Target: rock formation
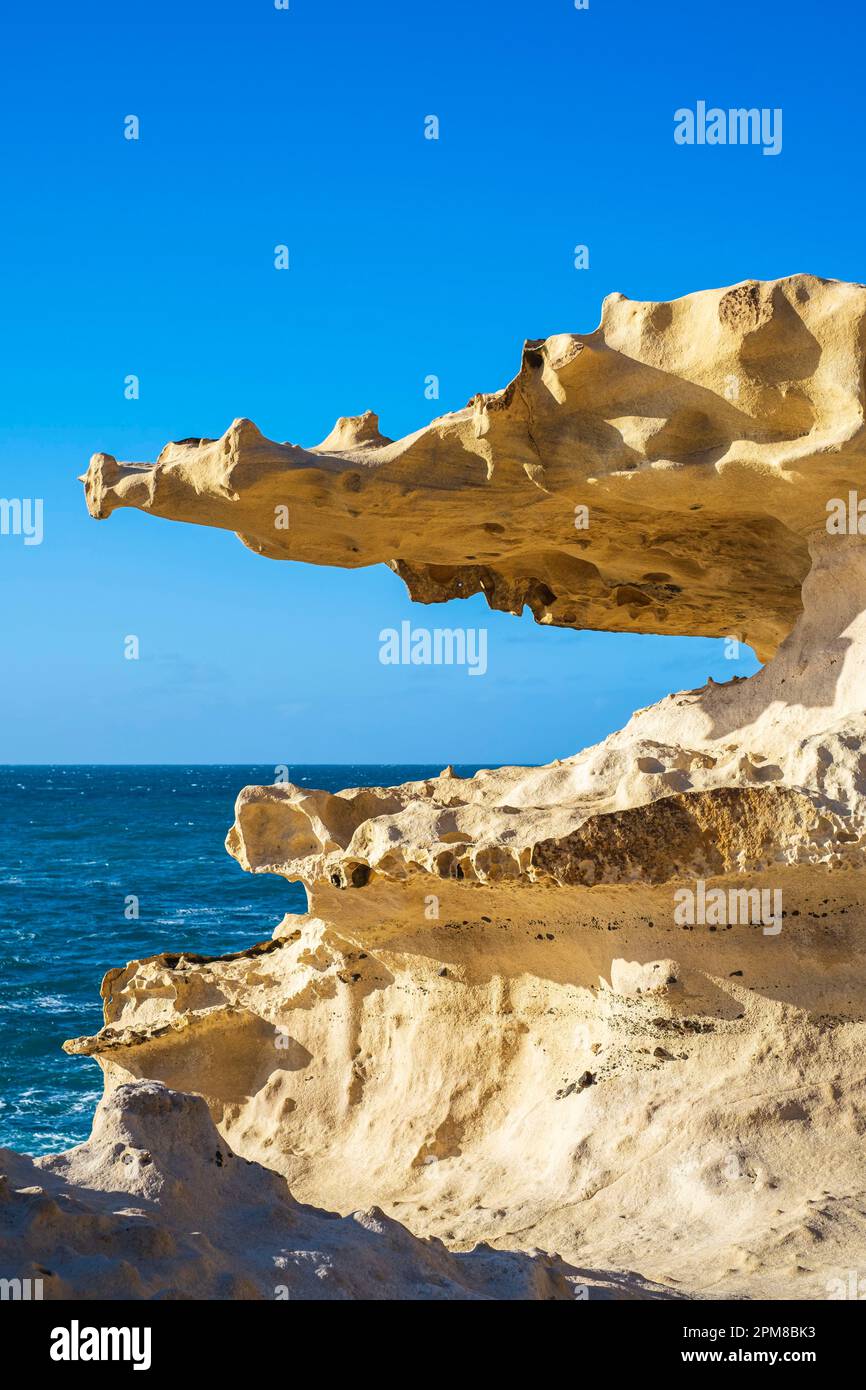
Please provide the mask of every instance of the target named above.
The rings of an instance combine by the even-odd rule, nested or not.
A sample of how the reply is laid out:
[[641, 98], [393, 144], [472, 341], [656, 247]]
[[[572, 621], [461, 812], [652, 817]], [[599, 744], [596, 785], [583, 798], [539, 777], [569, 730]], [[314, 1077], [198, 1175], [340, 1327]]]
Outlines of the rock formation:
[[[111, 971], [104, 980], [105, 1028], [66, 1047], [99, 1058], [109, 1098], [140, 1077], [204, 1097], [223, 1144], [286, 1178], [296, 1197], [345, 1213], [375, 1204], [418, 1236], [438, 1236], [454, 1251], [485, 1241], [504, 1251], [554, 1250], [571, 1265], [628, 1271], [689, 1296], [826, 1298], [834, 1280], [863, 1265], [866, 1240], [866, 983], [862, 897], [866, 824], [866, 551], [858, 530], [856, 490], [864, 475], [864, 288], [802, 275], [646, 305], [610, 296], [598, 331], [527, 344], [514, 382], [396, 443], [382, 437], [374, 415], [341, 421], [317, 449], [272, 443], [241, 419], [220, 439], [169, 444], [152, 467], [95, 454], [84, 484], [95, 517], [125, 506], [232, 530], [261, 555], [348, 566], [388, 562], [423, 603], [484, 591], [491, 605], [562, 626], [725, 636], [750, 643], [767, 663], [754, 677], [670, 695], [598, 745], [541, 769], [509, 768], [335, 795], [288, 785], [242, 789], [226, 847], [246, 869], [304, 882], [310, 911], [284, 919], [272, 941], [220, 959], [164, 954]], [[567, 1279], [560, 1267], [526, 1279]]]
[[236, 420], [221, 440], [189, 439], [167, 445], [155, 464], [119, 464], [111, 455], [95, 454], [84, 481], [89, 509], [98, 518], [130, 505], [158, 516], [230, 529], [262, 556], [353, 568], [384, 561], [403, 577], [413, 598], [426, 603], [483, 592], [492, 608], [518, 613], [527, 605], [540, 623], [617, 631], [743, 636], [763, 658], [770, 657], [799, 614], [800, 586], [809, 568], [807, 537], [825, 524], [825, 501], [859, 485], [862, 454], [862, 363], [866, 287], [802, 276], [695, 294], [671, 303], [635, 303], [618, 294], [605, 299], [600, 327], [590, 335], [561, 334], [525, 345], [519, 374], [503, 391], [478, 395], [465, 407], [396, 442], [380, 434], [375, 414], [342, 420], [314, 449], [266, 440], [250, 420]]
[[157, 1082], [141, 1081], [118, 1087], [99, 1106], [90, 1140], [65, 1154], [34, 1161], [0, 1149], [0, 1277], [18, 1279], [47, 1299], [150, 1299], [384, 1300], [623, 1299], [671, 1297], [634, 1275], [600, 1276], [566, 1266], [557, 1258], [500, 1252], [481, 1246], [467, 1254], [451, 1254], [439, 1240], [422, 1241], [375, 1208], [341, 1219], [295, 1202], [283, 1177], [234, 1154], [217, 1132], [202, 1098], [172, 1091]]

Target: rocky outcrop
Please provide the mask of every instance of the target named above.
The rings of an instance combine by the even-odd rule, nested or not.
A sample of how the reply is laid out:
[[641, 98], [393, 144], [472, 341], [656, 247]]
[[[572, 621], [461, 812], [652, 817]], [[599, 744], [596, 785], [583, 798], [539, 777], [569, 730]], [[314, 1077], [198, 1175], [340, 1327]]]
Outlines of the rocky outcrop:
[[568, 1267], [556, 1258], [503, 1253], [481, 1247], [468, 1254], [451, 1254], [439, 1240], [420, 1240], [375, 1208], [341, 1219], [294, 1202], [282, 1177], [233, 1153], [215, 1129], [202, 1098], [172, 1091], [157, 1082], [139, 1082], [118, 1087], [98, 1108], [91, 1140], [64, 1154], [36, 1162], [0, 1149], [0, 1278], [20, 1281], [31, 1298], [101, 1300], [147, 1299], [342, 1300], [459, 1300], [655, 1298], [672, 1296], [635, 1276], [601, 1276]]
[[792, 627], [799, 613], [800, 586], [809, 569], [807, 536], [825, 523], [825, 501], [859, 485], [863, 463], [863, 346], [866, 287], [801, 275], [703, 292], [669, 303], [637, 303], [617, 294], [605, 299], [600, 327], [587, 336], [565, 333], [525, 345], [519, 374], [504, 390], [475, 396], [467, 406], [396, 442], [382, 436], [374, 414], [340, 420], [322, 444], [310, 448], [267, 440], [250, 420], [236, 420], [221, 439], [189, 439], [166, 445], [155, 464], [119, 463], [109, 454], [96, 454], [84, 479], [88, 506], [96, 518], [130, 505], [157, 516], [228, 529], [262, 556], [349, 567], [386, 562], [405, 580], [413, 599], [426, 603], [483, 592], [492, 608], [518, 613], [528, 606], [539, 622], [577, 628], [740, 637], [767, 658]]
[[[99, 1058], [109, 1095], [144, 1076], [204, 1096], [223, 1143], [288, 1179], [295, 1196], [345, 1213], [375, 1204], [413, 1231], [467, 1251], [481, 1240], [505, 1250], [555, 1250], [572, 1265], [631, 1271], [690, 1296], [826, 1298], [833, 1281], [862, 1266], [866, 1236], [866, 988], [863, 892], [866, 837], [866, 552], [849, 495], [864, 475], [864, 287], [799, 276], [646, 305], [611, 296], [598, 331], [527, 344], [516, 381], [397, 443], [383, 438], [373, 415], [342, 422], [318, 449], [270, 443], [243, 420], [221, 439], [170, 444], [152, 467], [95, 455], [85, 485], [94, 516], [125, 506], [233, 530], [262, 555], [350, 566], [387, 561], [423, 602], [484, 591], [491, 604], [560, 625], [737, 636], [771, 659], [755, 677], [673, 694], [594, 747], [540, 769], [508, 768], [332, 794], [286, 785], [242, 789], [226, 846], [244, 868], [304, 882], [310, 911], [284, 920], [272, 941], [226, 958], [160, 955], [110, 972], [104, 981], [105, 1027], [66, 1048]], [[827, 527], [832, 499], [844, 499], [854, 525]]]
[[863, 692], [866, 688], [866, 547], [858, 537], [813, 535], [813, 566], [802, 588], [802, 615], [772, 662], [751, 678], [674, 694], [635, 715], [626, 727], [592, 748], [543, 768], [503, 768], [460, 780], [449, 768], [437, 779], [395, 788], [362, 788], [333, 794], [287, 785], [243, 789], [226, 846], [246, 870], [282, 874], [310, 885], [314, 905], [328, 888], [364, 888], [374, 879], [403, 883], [419, 875], [487, 885], [503, 882], [590, 886], [605, 883], [653, 884], [718, 874], [780, 872], [781, 866], [811, 865], [840, 870], [862, 869], [866, 830]]

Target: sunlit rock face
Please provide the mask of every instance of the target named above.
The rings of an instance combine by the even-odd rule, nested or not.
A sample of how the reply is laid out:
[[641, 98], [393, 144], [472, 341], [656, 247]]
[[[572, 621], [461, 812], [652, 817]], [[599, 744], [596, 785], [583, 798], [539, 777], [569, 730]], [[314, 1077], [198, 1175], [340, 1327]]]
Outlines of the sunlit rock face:
[[597, 332], [528, 343], [515, 381], [397, 443], [382, 438], [373, 415], [342, 421], [318, 449], [269, 443], [244, 420], [219, 440], [168, 445], [155, 465], [130, 465], [96, 454], [85, 480], [89, 507], [99, 517], [123, 506], [233, 530], [262, 555], [349, 566], [387, 561], [423, 602], [484, 590], [492, 607], [531, 608], [540, 622], [625, 631], [722, 635], [752, 643], [767, 663], [755, 676], [668, 695], [598, 745], [540, 768], [509, 768], [333, 794], [285, 784], [241, 789], [226, 846], [245, 869], [305, 883], [310, 912], [283, 920], [272, 941], [227, 958], [160, 955], [110, 972], [103, 984], [105, 1028], [66, 1047], [99, 1058], [108, 1091], [141, 1077], [204, 1097], [214, 1124], [235, 1152], [287, 1177], [296, 1197], [346, 1213], [374, 1203], [417, 1235], [435, 1234], [457, 1250], [483, 1240], [505, 1250], [554, 1250], [569, 1266], [628, 1271], [685, 1295], [825, 1298], [866, 1256], [864, 877], [866, 762], [866, 559], [856, 492], [866, 485], [863, 449], [864, 287], [798, 276], [645, 305], [611, 296]]
[[470, 1253], [450, 1253], [440, 1241], [422, 1241], [375, 1207], [341, 1219], [293, 1201], [283, 1177], [237, 1156], [216, 1131], [203, 1099], [139, 1080], [116, 1088], [98, 1107], [90, 1140], [63, 1155], [34, 1161], [0, 1149], [0, 1276], [22, 1289], [23, 1296], [58, 1300], [203, 1299], [278, 1301], [368, 1300], [590, 1300], [669, 1298], [670, 1292], [633, 1276], [602, 1275], [569, 1267], [557, 1258], [481, 1248]]
[[503, 390], [475, 396], [469, 405], [398, 441], [382, 436], [374, 413], [340, 421], [320, 445], [309, 448], [267, 440], [250, 420], [236, 420], [219, 440], [191, 439], [167, 445], [155, 464], [119, 463], [108, 454], [95, 454], [84, 480], [89, 509], [98, 518], [130, 505], [155, 515], [228, 529], [263, 556], [352, 568], [384, 561], [404, 578], [414, 599], [426, 603], [483, 592], [492, 608], [513, 612], [529, 607], [540, 623], [617, 631], [740, 636], [767, 658], [792, 627], [800, 610], [800, 587], [809, 567], [807, 536], [824, 523], [826, 499], [858, 486], [863, 466], [863, 334], [866, 288], [802, 275], [693, 294], [671, 303], [638, 303], [616, 293], [605, 300], [599, 329], [587, 335], [563, 333], [525, 345], [519, 373]]

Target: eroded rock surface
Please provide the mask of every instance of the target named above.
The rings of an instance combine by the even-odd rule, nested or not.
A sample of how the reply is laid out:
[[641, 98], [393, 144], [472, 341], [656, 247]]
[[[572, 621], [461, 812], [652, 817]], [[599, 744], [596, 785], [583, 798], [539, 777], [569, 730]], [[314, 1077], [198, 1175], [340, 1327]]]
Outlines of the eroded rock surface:
[[96, 518], [130, 506], [160, 516], [228, 529], [261, 555], [352, 568], [384, 561], [404, 579], [414, 599], [426, 603], [483, 592], [492, 608], [518, 613], [528, 606], [539, 622], [579, 628], [742, 637], [764, 657], [771, 655], [798, 616], [801, 584], [809, 568], [807, 536], [824, 522], [827, 496], [843, 496], [862, 479], [865, 287], [798, 275], [694, 294], [669, 303], [637, 303], [617, 294], [606, 298], [599, 329], [587, 335], [563, 333], [525, 345], [519, 374], [503, 390], [475, 396], [467, 406], [396, 442], [380, 434], [374, 413], [344, 420], [315, 448], [270, 441], [247, 419], [236, 420], [220, 440], [190, 439], [166, 445], [155, 464], [119, 463], [110, 454], [94, 454], [85, 481], [88, 506]]
[[34, 1161], [0, 1149], [0, 1278], [40, 1283], [43, 1299], [101, 1299], [415, 1300], [590, 1299], [671, 1297], [635, 1276], [601, 1275], [565, 1266], [559, 1259], [479, 1248], [468, 1254], [451, 1254], [439, 1240], [419, 1240], [375, 1207], [341, 1218], [294, 1202], [283, 1177], [236, 1155], [217, 1132], [203, 1100], [148, 1080], [119, 1086], [99, 1106], [90, 1140], [62, 1155]]
[[[225, 959], [163, 954], [110, 972], [104, 982], [105, 1028], [66, 1047], [99, 1058], [109, 1094], [132, 1078], [153, 1077], [204, 1097], [220, 1133], [236, 1152], [286, 1176], [298, 1197], [345, 1212], [375, 1203], [414, 1232], [466, 1249], [482, 1239], [507, 1250], [555, 1250], [572, 1265], [631, 1271], [690, 1296], [823, 1298], [866, 1259], [866, 991], [863, 894], [866, 839], [866, 551], [860, 534], [830, 534], [826, 504], [864, 483], [864, 287], [799, 276], [646, 305], [611, 296], [598, 331], [528, 344], [516, 380], [397, 443], [383, 438], [373, 415], [342, 422], [318, 449], [273, 444], [242, 420], [220, 440], [170, 444], [152, 467], [96, 455], [85, 480], [89, 507], [98, 517], [124, 506], [233, 530], [262, 555], [350, 566], [387, 561], [422, 602], [485, 591], [491, 605], [578, 627], [741, 636], [771, 661], [753, 678], [672, 694], [596, 746], [543, 768], [510, 768], [334, 794], [286, 785], [242, 789], [227, 846], [244, 868], [304, 881], [310, 912], [283, 921], [272, 940]], [[274, 528], [278, 508], [289, 508], [289, 530]], [[589, 528], [574, 527], [579, 506], [589, 506]]]

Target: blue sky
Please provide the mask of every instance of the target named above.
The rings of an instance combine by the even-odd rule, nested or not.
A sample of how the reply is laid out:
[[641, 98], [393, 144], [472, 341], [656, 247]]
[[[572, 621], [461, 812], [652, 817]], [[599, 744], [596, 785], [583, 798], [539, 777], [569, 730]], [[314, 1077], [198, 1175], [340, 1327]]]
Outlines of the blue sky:
[[[377, 409], [384, 432], [396, 437], [512, 377], [524, 338], [595, 328], [605, 293], [660, 300], [705, 287], [802, 271], [863, 280], [863, 11], [853, 3], [669, 4], [592, 0], [586, 12], [566, 0], [406, 3], [292, 0], [288, 12], [261, 3], [43, 4], [5, 20], [1, 126], [6, 207], [0, 226], [4, 344], [0, 420], [0, 496], [44, 497], [45, 538], [39, 547], [1, 536], [3, 676], [0, 686], [0, 762], [540, 761], [577, 751], [671, 688], [754, 670], [750, 657], [733, 667], [717, 642], [557, 632], [488, 612], [482, 600], [417, 609], [388, 570], [336, 571], [259, 560], [229, 535], [120, 512], [103, 524], [88, 519], [76, 478], [96, 448], [126, 459], [152, 459], [167, 439], [220, 434], [236, 416], [249, 416], [271, 437], [314, 445], [341, 415]], [[489, 671], [481, 680], [458, 669], [381, 666], [378, 632], [404, 620], [488, 627]], [[720, 106], [782, 107], [785, 144], [776, 158], [751, 147], [677, 147], [672, 113], [701, 99]], [[123, 638], [133, 632], [142, 642], [139, 662], [123, 659]], [[290, 246], [291, 270], [273, 270], [275, 244]], [[590, 270], [573, 269], [573, 246], [590, 246]], [[424, 116], [439, 116], [440, 140], [423, 139]], [[127, 114], [140, 117], [140, 140], [122, 138]], [[140, 377], [140, 400], [124, 399], [126, 375]], [[424, 380], [439, 375], [440, 400], [425, 400]]]

